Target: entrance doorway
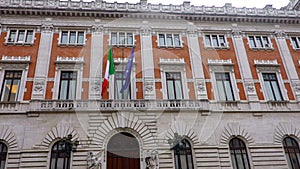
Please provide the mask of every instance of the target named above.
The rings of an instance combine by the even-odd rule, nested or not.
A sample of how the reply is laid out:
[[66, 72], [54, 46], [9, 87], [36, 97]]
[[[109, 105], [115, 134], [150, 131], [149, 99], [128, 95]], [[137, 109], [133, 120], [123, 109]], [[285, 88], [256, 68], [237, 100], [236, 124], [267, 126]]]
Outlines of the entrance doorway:
[[140, 150], [138, 140], [132, 135], [128, 133], [124, 132], [119, 132], [121, 133], [116, 134], [109, 140], [107, 148], [107, 169], [140, 169]]

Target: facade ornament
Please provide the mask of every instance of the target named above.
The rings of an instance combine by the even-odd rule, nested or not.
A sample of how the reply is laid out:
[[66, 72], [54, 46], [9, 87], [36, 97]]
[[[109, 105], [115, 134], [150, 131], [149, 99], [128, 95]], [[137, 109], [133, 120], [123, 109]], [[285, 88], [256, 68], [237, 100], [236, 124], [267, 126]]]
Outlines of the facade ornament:
[[146, 94], [149, 94], [153, 92], [153, 86], [152, 82], [145, 82], [145, 90]]
[[103, 151], [100, 151], [100, 152], [94, 155], [93, 152], [89, 152], [87, 155], [87, 161], [88, 169], [101, 169], [101, 166], [103, 162]]
[[275, 31], [275, 34], [277, 38], [281, 38], [285, 39], [287, 35], [286, 34], [284, 31], [280, 30], [281, 31]]
[[100, 91], [100, 86], [101, 84], [99, 80], [94, 80], [96, 81], [93, 81], [91, 89], [93, 93], [99, 93]]
[[42, 23], [41, 29], [42, 27], [42, 32], [47, 33], [51, 33], [54, 27], [53, 28], [53, 24], [45, 23], [43, 25]]
[[0, 4], [3, 5], [5, 5], [7, 2], [7, 0], [0, 0]]
[[296, 81], [298, 82], [292, 82], [292, 85], [296, 94], [300, 94], [300, 81]]
[[156, 150], [149, 150], [145, 152], [145, 158], [146, 168], [144, 169], [158, 169], [158, 151]]
[[37, 94], [43, 94], [45, 83], [42, 79], [40, 80], [38, 80], [34, 82], [34, 93]]
[[245, 87], [248, 94], [254, 94], [255, 92], [255, 88], [253, 83], [251, 82], [245, 82]]
[[198, 94], [202, 94], [205, 93], [206, 89], [205, 86], [205, 82], [203, 81], [198, 80], [197, 82], [196, 80], [196, 86], [197, 92]]
[[237, 29], [233, 29], [232, 32], [233, 37], [238, 38], [242, 38], [242, 31]]
[[193, 23], [189, 22], [188, 24], [187, 31], [188, 35], [194, 37], [196, 37], [198, 32], [197, 28]]
[[93, 32], [103, 32], [103, 28], [104, 29], [102, 24], [95, 24], [97, 25], [93, 25], [92, 28]]
[[150, 36], [151, 34], [151, 28], [148, 24], [148, 21], [143, 21], [143, 23], [141, 27], [140, 26], [140, 31], [142, 36]]

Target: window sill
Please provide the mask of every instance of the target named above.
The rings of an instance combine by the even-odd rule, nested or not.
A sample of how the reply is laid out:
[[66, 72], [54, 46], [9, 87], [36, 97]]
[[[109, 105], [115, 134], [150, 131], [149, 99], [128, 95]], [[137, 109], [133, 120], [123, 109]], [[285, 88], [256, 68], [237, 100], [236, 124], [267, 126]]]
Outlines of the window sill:
[[250, 50], [270, 50], [271, 51], [275, 49], [272, 47], [267, 47], [269, 48], [265, 47], [250, 47]]
[[67, 46], [71, 47], [75, 47], [78, 46], [79, 47], [86, 46], [85, 42], [84, 44], [70, 44], [58, 43], [58, 46], [63, 47], [67, 47]]
[[135, 45], [133, 44], [114, 44], [110, 46], [114, 47], [118, 47], [116, 48], [121, 47], [133, 47]]
[[293, 48], [295, 52], [296, 50], [297, 52], [300, 51], [300, 48]]
[[217, 47], [205, 46], [204, 48], [208, 50], [216, 50], [214, 49], [221, 50], [229, 50], [229, 47], [227, 46], [221, 47]]
[[174, 49], [178, 48], [176, 49], [182, 49], [183, 48], [183, 44], [182, 46], [162, 46], [158, 45], [158, 48], [176, 48]]
[[33, 46], [34, 45], [33, 41], [32, 43], [22, 42], [5, 42], [4, 44], [8, 46]]

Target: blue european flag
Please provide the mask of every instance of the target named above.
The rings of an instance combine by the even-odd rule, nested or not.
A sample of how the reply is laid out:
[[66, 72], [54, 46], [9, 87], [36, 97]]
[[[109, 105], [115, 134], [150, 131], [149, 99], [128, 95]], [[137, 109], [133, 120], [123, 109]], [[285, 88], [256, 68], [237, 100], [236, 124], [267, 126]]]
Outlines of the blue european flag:
[[120, 92], [123, 93], [128, 87], [130, 82], [131, 72], [132, 67], [133, 63], [134, 55], [135, 45], [132, 49], [131, 54], [130, 56], [124, 72], [125, 79], [125, 83], [124, 83]]

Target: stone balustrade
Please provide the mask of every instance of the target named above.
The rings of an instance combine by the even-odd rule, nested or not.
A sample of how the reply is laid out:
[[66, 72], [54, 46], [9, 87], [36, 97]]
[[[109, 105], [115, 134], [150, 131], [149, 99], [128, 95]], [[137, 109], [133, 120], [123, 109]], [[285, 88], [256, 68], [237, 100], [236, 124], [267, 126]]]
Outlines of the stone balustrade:
[[100, 0], [92, 1], [90, 2], [66, 0], [65, 1], [59, 0], [4, 0], [0, 2], [0, 7], [9, 7], [39, 9], [63, 9], [78, 10], [76, 9], [96, 11], [95, 10], [101, 11], [132, 12], [145, 12], [177, 14], [198, 14], [221, 15], [229, 15], [252, 16], [287, 17], [291, 17], [296, 18], [300, 15], [300, 11], [287, 8], [276, 9], [269, 5], [264, 8], [245, 8], [247, 7], [239, 8], [233, 7], [232, 5], [227, 3], [223, 7], [209, 6], [195, 6], [190, 4], [190, 2], [185, 2], [180, 5], [171, 5], [155, 4], [147, 3], [143, 2], [134, 4], [135, 3], [116, 3], [118, 2], [111, 3]]

